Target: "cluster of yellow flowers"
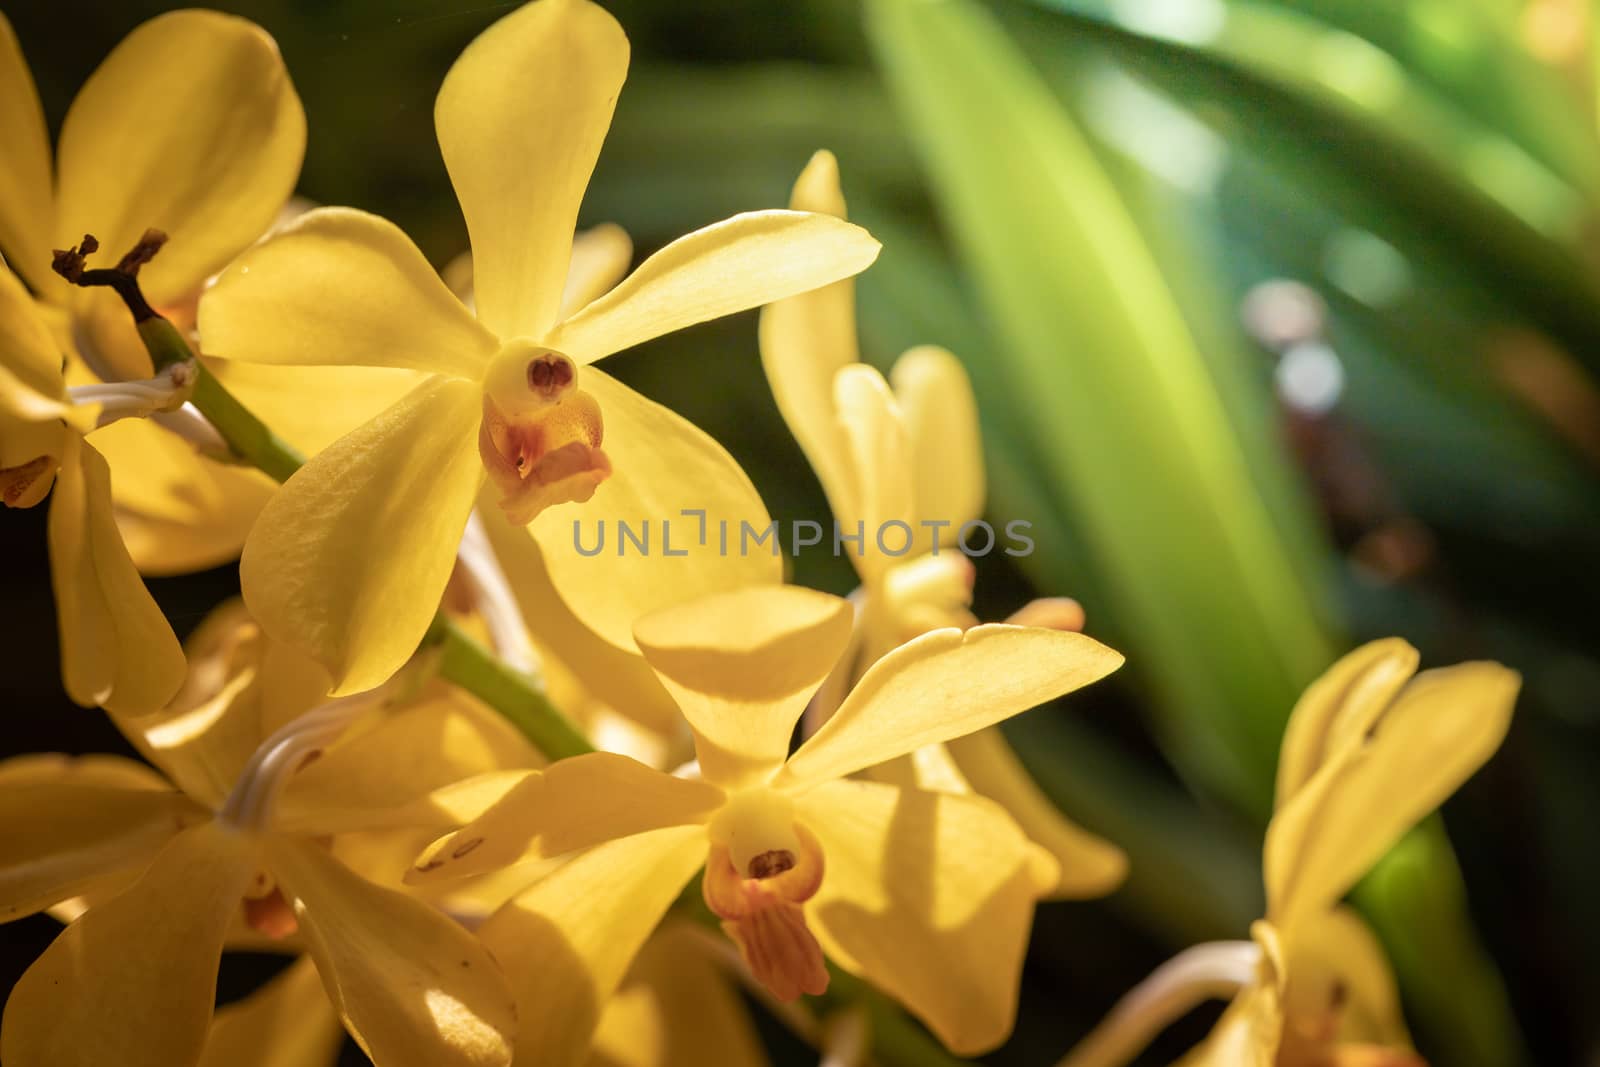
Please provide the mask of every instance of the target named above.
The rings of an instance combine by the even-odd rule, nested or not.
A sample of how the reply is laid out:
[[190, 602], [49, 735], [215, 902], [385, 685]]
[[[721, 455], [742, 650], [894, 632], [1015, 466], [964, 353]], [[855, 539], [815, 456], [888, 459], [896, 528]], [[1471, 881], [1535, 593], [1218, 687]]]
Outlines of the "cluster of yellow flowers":
[[[1122, 657], [1089, 637], [1074, 601], [1037, 600], [1000, 625], [972, 616], [973, 568], [952, 535], [982, 513], [985, 489], [975, 406], [961, 363], [937, 347], [906, 352], [888, 378], [858, 361], [851, 277], [871, 265], [879, 246], [846, 216], [836, 161], [820, 151], [801, 174], [789, 209], [744, 213], [674, 241], [629, 272], [632, 244], [614, 225], [575, 234], [578, 209], [626, 74], [629, 44], [614, 19], [588, 0], [536, 0], [500, 19], [457, 59], [436, 100], [436, 134], [470, 232], [471, 257], [439, 275], [397, 226], [362, 211], [291, 204], [307, 133], [301, 107], [271, 38], [243, 19], [189, 10], [144, 23], [104, 61], [72, 104], [53, 157], [36, 92], [9, 23], [0, 33], [0, 493], [12, 508], [49, 501], [48, 533], [66, 692], [106, 713], [147, 760], [39, 755], [0, 762], [0, 916], [52, 913], [68, 925], [9, 994], [0, 1039], [6, 1067], [327, 1064], [346, 1031], [378, 1065], [764, 1063], [735, 988], [742, 983], [810, 1041], [866, 1047], [831, 987], [862, 978], [914, 1015], [955, 1055], [983, 1053], [1008, 1037], [1035, 903], [1110, 893], [1127, 868], [1122, 851], [1065, 821], [1027, 776], [995, 724], [1107, 676]], [[1518, 680], [1495, 664], [1420, 673], [1412, 649], [1393, 640], [1364, 647], [1335, 665], [1292, 713], [1264, 857], [1269, 909], [1250, 941], [1192, 949], [1137, 990], [1065, 1063], [1120, 1064], [1199, 996], [1238, 994], [1194, 1063], [1282, 1065], [1413, 1063], [1382, 952], [1341, 899], [1358, 877], [1492, 754], [1507, 726]], [[844, 524], [912, 530], [899, 555], [869, 537], [852, 557], [862, 584], [848, 600], [784, 584], [778, 555], [727, 551], [706, 530], [771, 524], [753, 484], [715, 440], [596, 367], [601, 358], [688, 325], [763, 306], [759, 348], [776, 401]], [[242, 590], [180, 645], [140, 576], [189, 572], [239, 558]], [[232, 949], [285, 952], [296, 962], [247, 999], [214, 1011], [218, 958]], [[673, 551], [584, 553], [570, 532], [577, 514], [595, 522], [658, 522]], [[699, 871], [702, 906], [683, 890]]]

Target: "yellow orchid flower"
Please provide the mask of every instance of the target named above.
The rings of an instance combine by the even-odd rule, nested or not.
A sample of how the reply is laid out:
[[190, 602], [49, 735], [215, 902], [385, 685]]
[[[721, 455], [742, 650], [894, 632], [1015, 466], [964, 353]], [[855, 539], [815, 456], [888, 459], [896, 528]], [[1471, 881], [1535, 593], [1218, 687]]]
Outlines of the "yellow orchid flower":
[[[221, 382], [273, 431], [305, 455], [313, 455], [399, 401], [429, 376], [426, 372], [398, 367], [338, 366], [299, 366], [292, 368], [206, 357], [206, 364]], [[565, 318], [614, 286], [627, 271], [632, 251], [631, 241], [619, 226], [604, 224], [578, 233], [573, 242], [572, 263], [559, 314]], [[464, 253], [441, 270], [441, 278], [465, 305], [472, 307], [471, 253]], [[297, 200], [282, 215], [270, 233], [277, 233], [317, 205]]]
[[670, 776], [603, 752], [562, 761], [529, 777], [484, 814], [423, 853], [408, 879], [421, 885], [533, 859], [580, 853], [502, 908], [478, 931], [511, 978], [519, 1006], [518, 1051], [543, 1063], [574, 1063], [587, 1046], [603, 1005], [667, 907], [703, 864], [703, 894], [757, 978], [779, 999], [820, 992], [827, 984], [823, 953], [899, 998], [958, 1053], [993, 1047], [1009, 1032], [1033, 899], [1057, 874], [999, 807], [979, 797], [926, 792], [847, 778], [856, 771], [976, 730], [1096, 680], [1121, 665], [1120, 655], [1079, 634], [999, 625], [932, 631], [876, 663], [828, 723], [789, 757], [789, 740], [800, 713], [850, 640], [853, 610], [843, 599], [793, 587], [751, 587], [654, 613], [637, 623], [635, 640], [692, 727], [702, 781]]
[[[406, 367], [431, 375], [406, 397], [311, 460], [270, 501], [245, 546], [241, 572], [247, 601], [268, 631], [301, 644], [328, 667], [341, 694], [380, 684], [416, 649], [448, 578], [453, 550], [483, 481], [491, 481], [509, 518], [532, 527], [559, 595], [582, 620], [618, 647], [630, 648], [629, 626], [641, 611], [704, 591], [780, 577], [775, 558], [724, 558], [684, 509], [700, 509], [710, 521], [766, 523], [760, 499], [731, 456], [693, 426], [590, 365], [603, 357], [667, 332], [816, 287], [866, 268], [879, 247], [864, 231], [833, 218], [786, 211], [747, 213], [690, 234], [651, 256], [616, 287], [559, 322], [577, 211], [627, 69], [628, 41], [610, 15], [586, 0], [538, 0], [499, 20], [466, 49], [444, 80], [435, 109], [437, 136], [472, 237], [475, 315], [465, 309], [396, 226], [348, 209], [318, 209], [240, 258], [201, 300], [199, 329], [210, 353], [246, 362]], [[583, 558], [569, 521], [579, 513], [594, 521], [671, 520], [676, 531], [673, 552]], [[552, 505], [588, 500], [581, 512]]]
[[[980, 520], [986, 492], [977, 408], [966, 372], [953, 354], [933, 346], [916, 347], [898, 358], [888, 382], [877, 370], [858, 361], [852, 280], [847, 280], [763, 308], [760, 335], [763, 363], [777, 404], [823, 486], [836, 519], [846, 530], [864, 530], [860, 550], [849, 554], [861, 580], [859, 634], [806, 718], [822, 722], [865, 669], [901, 642], [938, 627], [972, 627], [973, 565], [957, 547], [967, 523]], [[929, 788], [978, 793], [998, 801], [1011, 812], [1031, 839], [1054, 855], [1062, 877], [1047, 895], [1056, 899], [1079, 899], [1109, 894], [1126, 876], [1127, 860], [1121, 850], [1072, 824], [1038, 788], [998, 730], [986, 730], [922, 753], [896, 767], [875, 769], [872, 774]], [[824, 150], [813, 156], [794, 187], [791, 208], [844, 217], [846, 210], [836, 158]], [[1081, 630], [1082, 610], [1071, 600], [1041, 600], [1027, 606], [1009, 621]], [[906, 542], [879, 539], [874, 533], [893, 523], [903, 524]]]
[[99, 404], [76, 405], [67, 393], [59, 350], [48, 327], [18, 277], [0, 267], [0, 496], [9, 507], [31, 507], [53, 490], [47, 524], [52, 585], [56, 600], [63, 683], [70, 698], [82, 706], [102, 706], [128, 714], [155, 712], [174, 696], [184, 677], [184, 656], [175, 635], [145, 586], [115, 525], [110, 470], [104, 455], [83, 437], [96, 426]]
[[[177, 700], [157, 717], [116, 723], [166, 777], [126, 759], [30, 761], [16, 771], [0, 765], [0, 835], [9, 843], [0, 865], [0, 913], [10, 920], [79, 897], [86, 905], [12, 990], [0, 1028], [0, 1057], [9, 1065], [131, 1064], [158, 1067], [241, 1061], [228, 1052], [273, 1023], [275, 1002], [304, 1003], [311, 985], [302, 973], [261, 1003], [212, 1017], [218, 959], [226, 947], [252, 945], [241, 926], [267, 941], [293, 935], [312, 959], [324, 993], [346, 1028], [378, 1065], [509, 1064], [515, 1008], [494, 960], [455, 919], [413, 895], [375, 884], [342, 860], [340, 842], [352, 835], [398, 829], [438, 832], [476, 814], [521, 778], [521, 771], [480, 774], [538, 759], [501, 720], [425, 694], [396, 707], [380, 692], [305, 710], [304, 696], [326, 688], [319, 669], [263, 637], [234, 604], [208, 618], [188, 644], [194, 668]], [[306, 1052], [317, 1034], [281, 1035], [269, 1047]]]
[[[35, 86], [10, 23], [0, 14], [0, 187], [0, 252], [27, 283], [58, 343], [72, 358], [66, 371], [71, 385], [148, 379], [153, 369], [125, 311], [109, 291], [77, 289], [51, 274], [52, 248], [66, 248], [91, 231], [111, 249], [127, 249], [150, 227], [169, 234], [172, 245], [140, 276], [149, 301], [181, 327], [193, 320], [193, 305], [204, 282], [268, 229], [298, 177], [305, 141], [304, 114], [272, 38], [247, 20], [210, 11], [183, 10], [142, 23], [109, 54], [83, 86], [65, 117], [54, 158]], [[207, 460], [184, 438], [150, 421], [129, 419], [104, 430], [104, 451], [117, 504], [115, 521], [141, 573], [172, 574], [215, 566], [236, 556], [272, 485], [260, 473]]]
[[1506, 734], [1520, 683], [1518, 674], [1493, 662], [1473, 662], [1416, 673], [1418, 653], [1401, 639], [1372, 642], [1346, 655], [1309, 687], [1292, 712], [1281, 751], [1275, 812], [1263, 848], [1268, 915], [1253, 925], [1251, 942], [1198, 946], [1168, 964], [1127, 997], [1102, 1026], [1061, 1063], [1061, 1067], [1109, 1067], [1132, 1059], [1156, 1030], [1222, 989], [1236, 994], [1207, 1040], [1182, 1061], [1189, 1067], [1421, 1067], [1402, 1020], [1395, 982], [1375, 936], [1340, 900], [1403, 835], [1440, 805], [1494, 754]]

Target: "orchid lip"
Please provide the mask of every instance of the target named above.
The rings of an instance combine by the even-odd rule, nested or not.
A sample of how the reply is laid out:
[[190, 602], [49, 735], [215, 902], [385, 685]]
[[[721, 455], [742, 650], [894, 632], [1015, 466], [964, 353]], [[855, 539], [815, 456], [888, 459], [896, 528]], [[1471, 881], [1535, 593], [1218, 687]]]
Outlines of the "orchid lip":
[[709, 909], [721, 919], [724, 932], [736, 945], [755, 978], [782, 1002], [794, 1001], [802, 993], [818, 995], [827, 990], [828, 976], [822, 950], [808, 926], [803, 904], [820, 890], [825, 867], [822, 849], [813, 835], [798, 822], [788, 829], [798, 842], [799, 854], [788, 849], [767, 849], [754, 854], [743, 866], [736, 866], [728, 845], [714, 842], [708, 856], [701, 891]]
[[561, 352], [521, 339], [505, 344], [490, 363], [483, 382], [483, 414], [479, 437], [480, 454], [487, 473], [501, 491], [500, 505], [511, 521], [524, 525], [548, 507], [563, 503], [587, 501], [611, 472], [610, 461], [601, 447], [604, 431], [602, 414], [595, 398], [580, 386], [578, 365]]

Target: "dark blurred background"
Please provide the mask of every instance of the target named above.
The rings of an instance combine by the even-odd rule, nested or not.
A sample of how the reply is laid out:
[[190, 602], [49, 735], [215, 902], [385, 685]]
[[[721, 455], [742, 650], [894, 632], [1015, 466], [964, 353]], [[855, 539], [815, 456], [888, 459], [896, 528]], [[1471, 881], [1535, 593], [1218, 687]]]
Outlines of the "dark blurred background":
[[[1443, 813], [1388, 860], [1355, 897], [1391, 949], [1420, 1048], [1439, 1067], [1597, 1063], [1600, 875], [1592, 818], [1600, 808], [1600, 621], [1600, 336], [1594, 240], [1600, 181], [1592, 25], [1582, 0], [1003, 0], [618, 3], [607, 4], [631, 36], [634, 63], [581, 220], [621, 222], [644, 255], [671, 238], [740, 210], [780, 205], [812, 151], [837, 153], [852, 211], [887, 247], [857, 288], [864, 356], [883, 368], [912, 343], [943, 343], [965, 360], [984, 413], [992, 518], [1034, 523], [1035, 556], [980, 566], [980, 615], [1001, 618], [1034, 594], [1074, 594], [1086, 603], [1091, 629], [1130, 657], [1114, 682], [1007, 728], [1044, 787], [1071, 815], [1129, 848], [1135, 875], [1108, 901], [1041, 906], [1016, 1035], [991, 1063], [1052, 1063], [1127, 988], [1185, 943], [1242, 936], [1261, 908], [1259, 855], [1278, 737], [1294, 697], [1337, 653], [1372, 636], [1404, 635], [1431, 666], [1487, 656], [1523, 671], [1524, 689], [1506, 747]], [[375, 211], [400, 223], [439, 266], [465, 248], [465, 232], [433, 138], [432, 97], [459, 49], [512, 4], [253, 1], [215, 5], [255, 19], [277, 37], [310, 119], [302, 195]], [[609, 362], [625, 379], [704, 426], [740, 459], [780, 520], [825, 516], [822, 494], [777, 413], [759, 367], [753, 313], [685, 332]], [[0, 519], [7, 557], [3, 752], [127, 750], [100, 715], [70, 706], [59, 687], [41, 507]], [[7, 4], [55, 129], [78, 85], [126, 31], [167, 6], [139, 0]], [[181, 636], [238, 583], [228, 569], [150, 584]], [[56, 932], [52, 919], [0, 927], [0, 983], [9, 986]], [[817, 554], [796, 561], [796, 581], [843, 593], [854, 583], [847, 561]], [[1189, 1019], [1142, 1062], [1170, 1062], [1215, 1013]], [[222, 993], [240, 996], [261, 969], [229, 966]]]

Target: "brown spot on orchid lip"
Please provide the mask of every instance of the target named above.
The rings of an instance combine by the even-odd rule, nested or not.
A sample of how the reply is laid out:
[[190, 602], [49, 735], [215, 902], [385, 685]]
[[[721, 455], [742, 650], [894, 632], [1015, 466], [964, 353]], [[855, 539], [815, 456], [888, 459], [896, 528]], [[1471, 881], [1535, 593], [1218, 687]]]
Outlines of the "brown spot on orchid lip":
[[570, 359], [556, 352], [546, 352], [528, 362], [526, 374], [530, 389], [548, 397], [554, 396], [571, 385], [575, 377], [575, 368]]
[[751, 878], [764, 879], [778, 875], [792, 869], [796, 862], [794, 854], [786, 849], [777, 849], [761, 853], [751, 859], [748, 865], [748, 873]]

